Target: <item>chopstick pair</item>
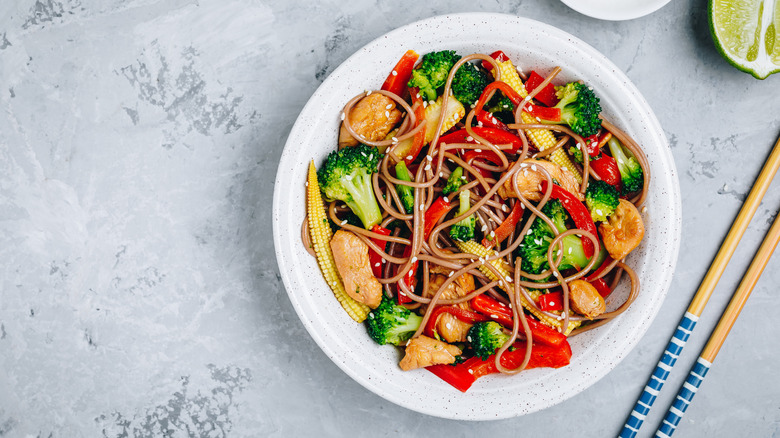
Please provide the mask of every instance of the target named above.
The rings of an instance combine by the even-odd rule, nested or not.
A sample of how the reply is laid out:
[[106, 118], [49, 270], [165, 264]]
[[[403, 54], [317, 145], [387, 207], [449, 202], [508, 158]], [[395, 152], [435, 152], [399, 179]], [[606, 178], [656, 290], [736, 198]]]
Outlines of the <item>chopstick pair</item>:
[[[731, 228], [662, 356], [635, 405], [618, 438], [634, 438], [638, 432], [677, 360], [734, 252], [769, 187], [770, 183], [780, 167], [780, 139], [778, 139]], [[691, 371], [656, 435], [661, 438], [671, 436], [683, 415], [732, 326], [770, 257], [780, 238], [780, 219], [776, 219], [727, 309], [704, 350]]]

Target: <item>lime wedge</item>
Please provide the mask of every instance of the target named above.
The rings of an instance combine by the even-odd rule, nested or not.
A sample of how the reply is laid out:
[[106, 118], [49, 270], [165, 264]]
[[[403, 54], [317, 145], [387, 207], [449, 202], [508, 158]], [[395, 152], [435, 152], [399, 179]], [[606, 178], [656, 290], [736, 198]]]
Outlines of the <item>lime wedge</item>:
[[750, 74], [759, 79], [763, 79], [772, 74], [780, 71], [780, 0], [709, 0], [709, 17], [711, 34], [716, 45], [721, 54], [735, 67]]

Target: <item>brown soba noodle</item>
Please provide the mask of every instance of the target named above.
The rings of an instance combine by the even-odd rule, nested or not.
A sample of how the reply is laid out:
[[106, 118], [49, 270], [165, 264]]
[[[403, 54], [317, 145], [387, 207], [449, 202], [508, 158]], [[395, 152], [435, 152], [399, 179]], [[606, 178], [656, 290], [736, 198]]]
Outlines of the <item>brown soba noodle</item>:
[[[373, 251], [377, 252], [385, 261], [379, 281], [388, 297], [401, 292], [413, 301], [407, 308], [424, 308], [423, 320], [414, 336], [421, 334], [435, 306], [463, 303], [483, 293], [510, 306], [514, 321], [510, 338], [496, 353], [495, 364], [500, 372], [513, 375], [525, 368], [530, 359], [533, 337], [527, 321], [523, 317], [522, 299], [537, 311], [562, 321], [562, 327], [567, 327], [570, 321], [589, 322], [572, 331], [573, 335], [598, 327], [624, 312], [639, 294], [639, 283], [636, 273], [621, 260], [615, 260], [602, 268], [597, 278], [604, 278], [613, 290], [624, 274], [631, 284], [627, 298], [612, 310], [590, 318], [573, 313], [569, 306], [570, 282], [587, 276], [597, 260], [595, 253], [587, 265], [578, 270], [568, 269], [563, 273], [559, 269], [562, 257], [555, 254], [564, 236], [577, 235], [599, 247], [599, 237], [584, 229], [571, 229], [559, 234], [552, 220], [540, 211], [551, 197], [554, 179], [543, 167], [536, 170], [543, 175], [546, 189], [537, 203], [524, 198], [515, 175], [526, 165], [522, 162], [529, 158], [541, 159], [568, 145], [576, 144], [585, 152], [585, 141], [569, 128], [561, 125], [523, 123], [519, 109], [523, 107], [561, 71], [556, 67], [535, 90], [531, 90], [514, 112], [514, 123], [507, 126], [522, 140], [522, 148], [510, 156], [505, 152], [509, 145], [492, 144], [473, 130], [475, 110], [469, 111], [461, 127], [478, 143], [446, 144], [439, 142], [444, 117], [440, 118], [433, 140], [419, 153], [423, 158], [410, 182], [399, 180], [390, 170], [397, 160], [395, 149], [400, 142], [416, 135], [419, 130], [426, 129], [426, 122], [416, 123], [415, 108], [400, 96], [387, 91], [375, 90], [357, 95], [346, 104], [342, 113], [343, 125], [351, 135], [367, 145], [388, 148], [380, 163], [378, 172], [373, 175], [373, 188], [384, 217], [380, 225], [393, 231], [389, 237], [346, 223], [343, 216], [349, 209], [337, 200], [328, 205], [328, 217], [343, 229], [355, 234]], [[484, 235], [492, 235], [518, 201], [526, 212], [523, 225], [498, 246], [496, 255], [482, 260], [476, 255], [461, 252], [445, 230], [473, 213]], [[370, 141], [363, 138], [351, 127], [350, 111], [359, 100], [372, 93], [380, 93], [393, 100], [406, 113], [392, 140]], [[428, 239], [424, 241], [422, 232], [412, 232], [410, 237], [402, 237], [401, 229], [422, 230], [424, 213], [441, 193], [444, 183], [457, 166], [462, 168], [469, 181], [448, 197], [453, 200], [461, 191], [470, 189], [471, 207], [462, 215], [443, 220], [433, 228]], [[549, 269], [539, 274], [523, 272], [520, 259], [513, 259], [513, 253], [522, 242], [537, 217], [546, 222], [556, 235], [549, 247], [547, 258]], [[602, 127], [622, 143], [636, 158], [644, 173], [644, 188], [629, 201], [639, 207], [645, 202], [650, 175], [647, 158], [637, 143], [629, 136], [602, 117]], [[543, 311], [529, 294], [529, 288], [544, 291], [561, 287], [563, 296], [563, 312], [559, 314]], [[444, 87], [442, 108], [446, 108], [454, 75], [459, 67], [472, 61], [483, 61], [492, 64], [496, 82], [501, 80], [499, 65], [492, 57], [482, 54], [473, 54], [460, 59], [451, 70]], [[547, 129], [557, 133], [556, 147], [532, 154], [525, 133], [529, 129]], [[527, 340], [525, 358], [518, 368], [508, 369], [500, 363], [501, 355], [521, 337]], [[463, 274], [471, 274], [476, 282], [476, 289], [457, 299], [444, 299], [441, 294]], [[496, 153], [501, 164], [464, 160], [458, 150], [479, 149]], [[425, 296], [431, 282], [431, 271], [435, 266], [453, 271], [431, 296]], [[411, 214], [406, 213], [395, 187], [401, 183], [414, 190], [414, 208]], [[579, 192], [585, 194], [590, 178], [600, 179], [590, 166], [589, 153], [583, 153], [582, 176]], [[415, 263], [419, 262], [417, 290], [400, 281]], [[502, 199], [497, 192], [508, 180], [517, 198]], [[505, 279], [491, 262], [499, 259], [514, 275]], [[307, 221], [303, 220], [301, 236], [311, 254]], [[478, 269], [485, 266], [500, 280], [494, 281]], [[498, 180], [484, 176], [480, 169], [501, 174]], [[376, 244], [374, 239], [387, 242], [386, 248]], [[402, 255], [409, 245], [410, 255]]]

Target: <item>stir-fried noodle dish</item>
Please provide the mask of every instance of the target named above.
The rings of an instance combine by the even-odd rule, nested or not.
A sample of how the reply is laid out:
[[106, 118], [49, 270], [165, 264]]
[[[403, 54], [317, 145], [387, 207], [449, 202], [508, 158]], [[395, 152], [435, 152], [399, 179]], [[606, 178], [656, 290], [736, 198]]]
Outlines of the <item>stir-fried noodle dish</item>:
[[[602, 116], [598, 92], [581, 80], [567, 82], [556, 79], [561, 69], [542, 70], [542, 66], [517, 66], [502, 52], [462, 56], [449, 49], [420, 56], [411, 49], [402, 56], [379, 89], [365, 91], [346, 102], [340, 117], [338, 143], [323, 163], [311, 163], [306, 184], [307, 214], [302, 226], [302, 238], [342, 307], [377, 343], [397, 346], [402, 371], [425, 368], [464, 393], [480, 377], [492, 373], [515, 374], [530, 368], [567, 366], [573, 354], [567, 338], [609, 322], [629, 307], [639, 293], [638, 277], [624, 259], [642, 243], [644, 206], [650, 176], [647, 160], [638, 143]], [[628, 295], [609, 296], [622, 281], [628, 285]]]

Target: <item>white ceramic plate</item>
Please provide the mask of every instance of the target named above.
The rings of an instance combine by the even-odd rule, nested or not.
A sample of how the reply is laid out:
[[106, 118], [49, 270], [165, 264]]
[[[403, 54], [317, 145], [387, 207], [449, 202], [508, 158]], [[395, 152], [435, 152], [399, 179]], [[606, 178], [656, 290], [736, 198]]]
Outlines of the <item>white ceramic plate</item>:
[[[469, 420], [499, 419], [530, 413], [563, 401], [593, 384], [610, 371], [631, 349], [646, 331], [661, 305], [669, 285], [677, 257], [681, 225], [679, 185], [673, 160], [661, 127], [645, 100], [622, 72], [604, 56], [580, 40], [556, 28], [532, 20], [506, 15], [477, 13], [440, 16], [410, 24], [380, 37], [359, 50], [332, 73], [314, 94], [302, 111], [289, 136], [278, 168], [273, 205], [273, 219], [275, 246], [280, 272], [292, 303], [306, 329], [329, 358], [361, 385], [392, 402], [416, 411], [436, 416]], [[327, 154], [335, 148], [341, 107], [353, 96], [365, 90], [379, 88], [394, 64], [408, 48], [422, 54], [434, 50], [453, 49], [464, 55], [502, 50], [521, 67], [545, 72], [557, 65], [563, 68], [561, 79], [583, 79], [601, 96], [605, 116], [632, 135], [646, 151], [651, 167], [652, 179], [645, 217], [647, 231], [642, 245], [628, 260], [641, 278], [641, 294], [629, 310], [609, 324], [571, 339], [573, 356], [571, 365], [560, 369], [533, 369], [514, 377], [490, 376], [478, 380], [465, 395], [423, 369], [404, 373], [398, 366], [401, 355], [395, 347], [376, 345], [367, 335], [364, 327], [353, 322], [341, 308], [320, 273], [315, 259], [308, 254], [301, 243], [300, 228], [305, 212], [304, 184], [309, 160], [321, 164]], [[626, 297], [626, 286], [612, 294], [617, 299]]]
[[668, 3], [671, 0], [560, 0], [565, 4], [575, 10], [585, 15], [598, 19], [615, 21], [635, 19], [649, 14], [659, 9]]

